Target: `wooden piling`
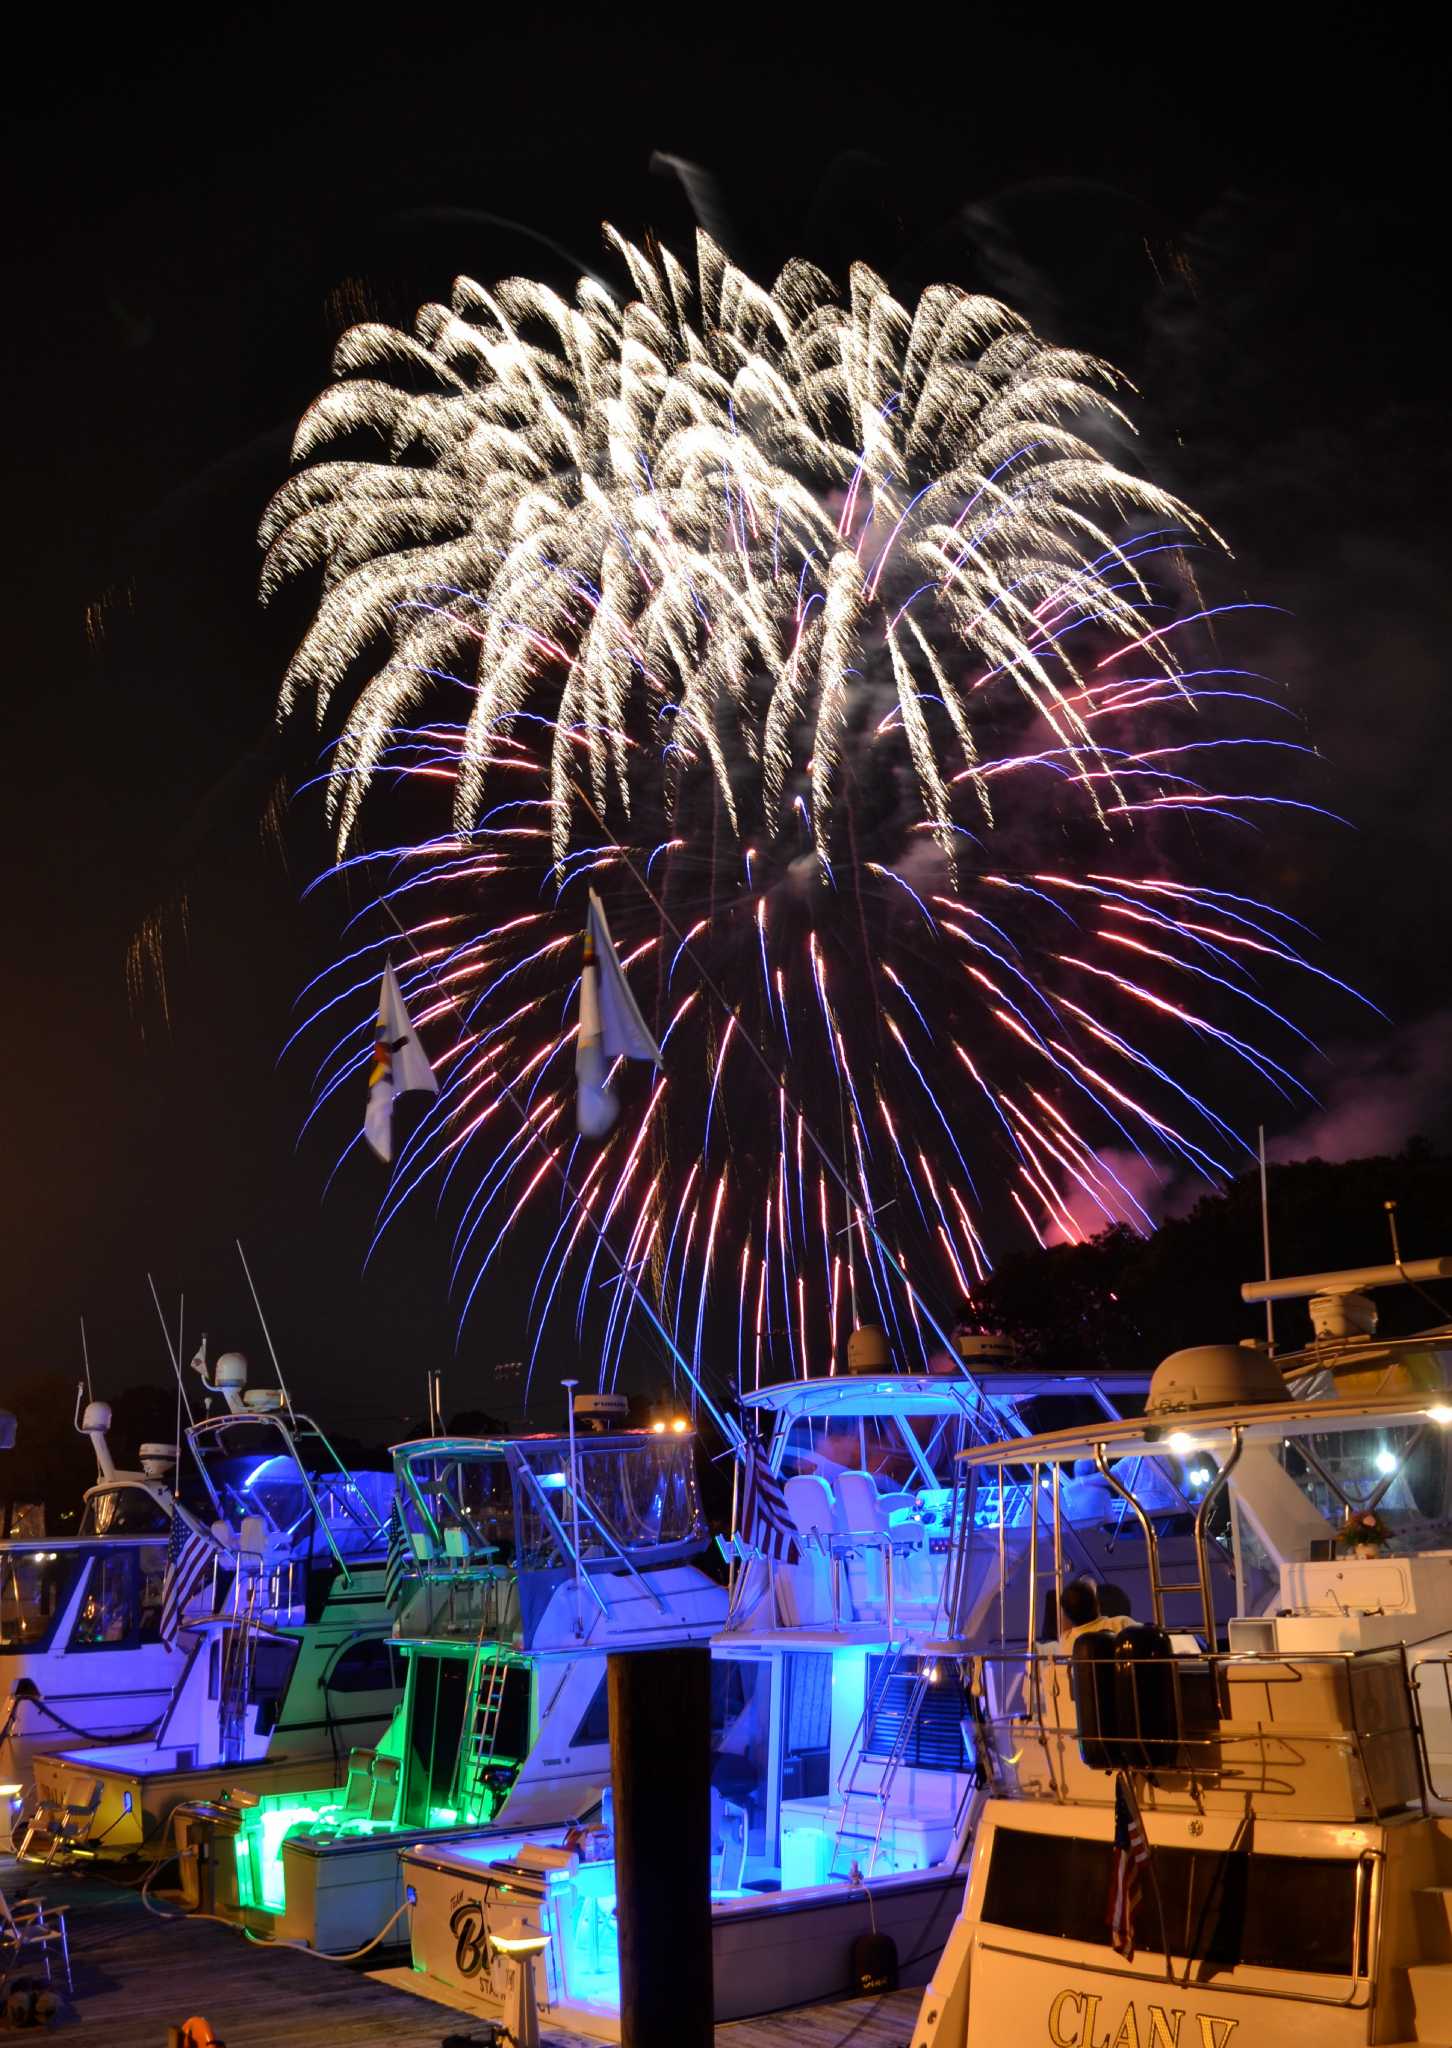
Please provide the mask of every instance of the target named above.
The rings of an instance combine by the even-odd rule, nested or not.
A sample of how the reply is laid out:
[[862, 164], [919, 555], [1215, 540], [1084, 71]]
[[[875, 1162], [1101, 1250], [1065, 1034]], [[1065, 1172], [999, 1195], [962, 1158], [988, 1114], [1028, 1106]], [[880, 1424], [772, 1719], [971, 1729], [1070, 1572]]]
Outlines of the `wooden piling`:
[[612, 1653], [607, 1659], [613, 1783], [622, 2048], [712, 2048], [714, 2038], [710, 1882], [710, 1655], [706, 1646]]

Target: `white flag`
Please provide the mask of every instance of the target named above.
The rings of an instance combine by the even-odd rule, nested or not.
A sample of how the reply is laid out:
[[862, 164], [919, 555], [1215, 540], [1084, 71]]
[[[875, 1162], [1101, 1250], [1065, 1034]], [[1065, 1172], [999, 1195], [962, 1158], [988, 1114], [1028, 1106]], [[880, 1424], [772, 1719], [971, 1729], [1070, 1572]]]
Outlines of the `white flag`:
[[589, 893], [576, 1054], [578, 1129], [587, 1137], [600, 1138], [607, 1134], [618, 1114], [618, 1102], [606, 1084], [607, 1062], [620, 1057], [646, 1060], [661, 1067], [661, 1052], [644, 1021], [621, 968], [599, 898], [593, 890]]
[[393, 1154], [392, 1113], [396, 1096], [412, 1092], [438, 1093], [437, 1079], [412, 1025], [391, 962], [386, 965], [382, 981], [374, 1054], [369, 1074], [369, 1089], [364, 1128], [367, 1142], [381, 1161], [390, 1162]]

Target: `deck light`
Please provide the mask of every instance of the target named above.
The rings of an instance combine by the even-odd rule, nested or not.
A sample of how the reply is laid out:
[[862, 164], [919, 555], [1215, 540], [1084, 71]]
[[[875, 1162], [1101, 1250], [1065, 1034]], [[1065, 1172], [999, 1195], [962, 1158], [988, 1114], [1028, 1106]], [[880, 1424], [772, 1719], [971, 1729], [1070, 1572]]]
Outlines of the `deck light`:
[[1183, 1456], [1195, 1449], [1195, 1441], [1190, 1434], [1182, 1430], [1175, 1430], [1170, 1433], [1166, 1440], [1167, 1448], [1177, 1456]]
[[1198, 1487], [1208, 1486], [1212, 1476], [1210, 1470], [1203, 1466], [1195, 1466], [1188, 1475], [1191, 1484]]
[[1399, 1462], [1395, 1453], [1388, 1448], [1384, 1446], [1376, 1452], [1374, 1462], [1376, 1470], [1382, 1474], [1391, 1474], [1397, 1470]]
[[658, 1420], [651, 1424], [652, 1433], [659, 1434], [664, 1434], [666, 1430], [666, 1425], [664, 1421]]
[[1445, 1427], [1452, 1423], [1452, 1407], [1445, 1404], [1438, 1404], [1430, 1407], [1427, 1411], [1428, 1419], [1440, 1426]]

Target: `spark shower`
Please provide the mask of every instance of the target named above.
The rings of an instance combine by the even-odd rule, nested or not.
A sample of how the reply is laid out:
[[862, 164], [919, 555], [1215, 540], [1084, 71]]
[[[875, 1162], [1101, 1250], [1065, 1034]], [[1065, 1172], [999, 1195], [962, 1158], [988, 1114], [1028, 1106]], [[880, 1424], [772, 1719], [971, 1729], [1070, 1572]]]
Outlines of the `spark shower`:
[[[1221, 544], [1190, 509], [1113, 459], [1133, 433], [1109, 366], [1043, 340], [1004, 305], [942, 285], [904, 307], [869, 268], [854, 266], [845, 300], [814, 266], [792, 261], [765, 291], [701, 236], [696, 269], [609, 234], [634, 296], [582, 279], [571, 302], [535, 281], [456, 282], [451, 306], [425, 305], [410, 334], [372, 323], [346, 333], [262, 528], [264, 596], [303, 572], [321, 575], [321, 600], [283, 682], [283, 712], [310, 698], [327, 738], [323, 777], [342, 873], [368, 882], [342, 955], [308, 992], [304, 1032], [318, 1048], [318, 1103], [361, 1100], [378, 972], [388, 949], [442, 1079], [439, 1097], [399, 1159], [378, 1222], [431, 1192], [449, 1215], [461, 1322], [522, 1221], [542, 1235], [529, 1307], [536, 1348], [561, 1314], [590, 1329], [605, 1385], [618, 1371], [637, 1297], [600, 1248], [600, 1231], [706, 1371], [740, 1385], [831, 1366], [853, 1321], [881, 1320], [909, 1363], [932, 1343], [913, 1292], [952, 1319], [1003, 1247], [1121, 1219], [1148, 1227], [1126, 1159], [1214, 1184], [1246, 1160], [1232, 1117], [1250, 1093], [1301, 1089], [1290, 1064], [1310, 1043], [1284, 1012], [1278, 984], [1307, 973], [1295, 922], [1245, 889], [1246, 854], [1277, 796], [1272, 771], [1305, 745], [1275, 686], [1226, 663], [1192, 560]], [[621, 1079], [625, 1113], [599, 1148], [573, 1132], [573, 1035], [587, 886], [602, 894], [634, 991], [665, 1052], [662, 1076]], [[813, 1136], [842, 1170], [851, 1201], [820, 1163]]]

